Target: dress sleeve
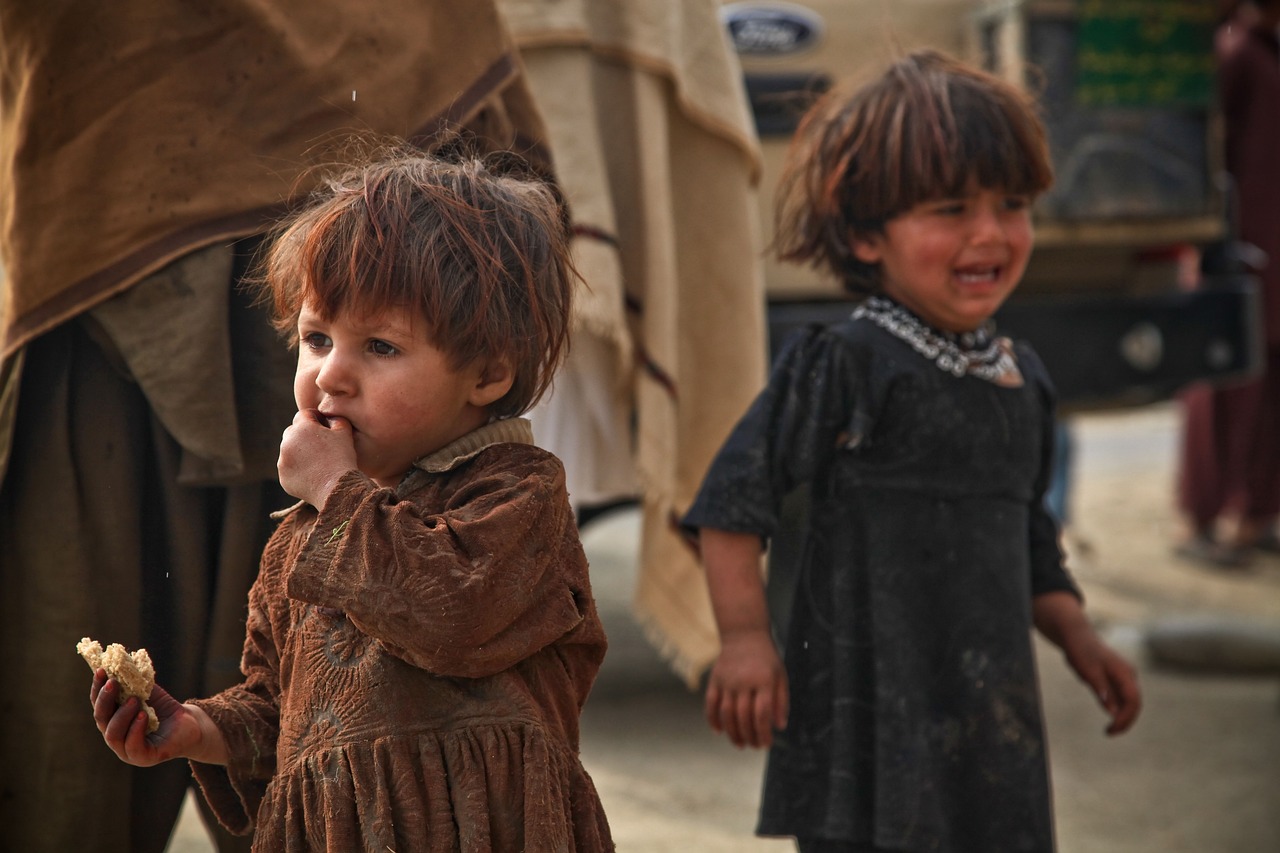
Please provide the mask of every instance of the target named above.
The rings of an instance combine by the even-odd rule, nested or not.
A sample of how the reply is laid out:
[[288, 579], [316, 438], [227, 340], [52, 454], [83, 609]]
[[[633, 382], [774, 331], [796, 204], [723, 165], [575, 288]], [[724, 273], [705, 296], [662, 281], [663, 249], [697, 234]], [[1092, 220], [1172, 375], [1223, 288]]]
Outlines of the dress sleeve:
[[[241, 666], [245, 681], [209, 698], [192, 701], [207, 713], [220, 730], [227, 748], [228, 762], [225, 767], [191, 762], [193, 773], [211, 809], [222, 824], [234, 834], [245, 834], [250, 831], [269, 782], [276, 772], [276, 743], [279, 731], [279, 647], [283, 639], [276, 636], [276, 625], [285, 630], [288, 625], [287, 608], [282, 595], [271, 595], [267, 589], [280, 584], [280, 570], [289, 535], [281, 528], [265, 550], [261, 570], [250, 591], [245, 638]], [[273, 599], [284, 612], [273, 615], [270, 603]]]
[[738, 423], [714, 459], [694, 501], [681, 523], [692, 532], [705, 527], [735, 532], [756, 533], [767, 539], [778, 528], [781, 500], [798, 485], [809, 481], [829, 464], [838, 448], [852, 446], [867, 436], [868, 428], [855, 401], [859, 384], [866, 373], [847, 340], [816, 325], [800, 331], [788, 339], [776, 361], [767, 385]]
[[1056, 393], [1046, 369], [1033, 350], [1025, 346], [1018, 349], [1019, 364], [1026, 380], [1035, 387], [1040, 396], [1042, 440], [1041, 464], [1033, 488], [1028, 515], [1032, 596], [1059, 591], [1067, 591], [1081, 599], [1082, 594], [1065, 566], [1064, 556], [1060, 544], [1060, 527], [1045, 506], [1045, 498], [1053, 468], [1056, 414]]
[[480, 470], [472, 474], [450, 474], [464, 480], [442, 506], [429, 510], [353, 471], [344, 476], [320, 513], [310, 537], [287, 578], [290, 598], [344, 611], [353, 624], [406, 662], [443, 676], [480, 678], [507, 669], [568, 634], [585, 619], [586, 590], [575, 586], [565, 567], [576, 561], [569, 548], [578, 547], [560, 465], [552, 456], [526, 464], [468, 463]]

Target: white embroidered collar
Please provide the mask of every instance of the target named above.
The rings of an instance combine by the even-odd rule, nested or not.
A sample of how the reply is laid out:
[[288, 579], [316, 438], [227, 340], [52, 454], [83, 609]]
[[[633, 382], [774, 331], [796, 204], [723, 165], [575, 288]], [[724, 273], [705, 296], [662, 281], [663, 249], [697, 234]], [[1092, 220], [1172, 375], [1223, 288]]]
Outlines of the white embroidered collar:
[[994, 336], [994, 325], [991, 321], [974, 331], [957, 334], [935, 329], [904, 306], [886, 297], [870, 296], [850, 314], [853, 320], [865, 319], [876, 324], [909, 345], [919, 354], [933, 362], [938, 369], [957, 377], [968, 375], [1005, 387], [1019, 387], [1023, 381], [1008, 337]]

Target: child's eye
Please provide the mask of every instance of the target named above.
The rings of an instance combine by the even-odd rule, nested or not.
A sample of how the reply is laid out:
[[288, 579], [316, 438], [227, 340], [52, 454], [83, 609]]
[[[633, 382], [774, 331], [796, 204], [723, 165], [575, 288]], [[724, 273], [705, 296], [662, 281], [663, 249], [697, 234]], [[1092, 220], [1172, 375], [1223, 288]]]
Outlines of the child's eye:
[[369, 342], [369, 349], [375, 356], [382, 357], [391, 357], [399, 353], [396, 347], [384, 341], [374, 339]]
[[302, 345], [312, 350], [316, 350], [330, 347], [332, 342], [328, 336], [319, 332], [310, 332], [299, 335]]
[[938, 215], [949, 216], [961, 215], [965, 210], [965, 203], [960, 200], [947, 200], [939, 202], [933, 206], [933, 212]]
[[1003, 205], [1006, 210], [1015, 211], [1025, 210], [1030, 205], [1030, 201], [1028, 197], [1020, 195], [1014, 195], [1012, 196], [1006, 196], [1003, 201]]

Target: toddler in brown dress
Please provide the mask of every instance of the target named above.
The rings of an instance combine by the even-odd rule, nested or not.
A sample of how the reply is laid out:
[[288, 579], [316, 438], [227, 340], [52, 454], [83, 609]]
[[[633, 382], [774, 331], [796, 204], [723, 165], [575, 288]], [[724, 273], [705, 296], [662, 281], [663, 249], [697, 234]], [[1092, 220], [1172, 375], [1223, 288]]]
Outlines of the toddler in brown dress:
[[294, 387], [298, 413], [283, 435], [279, 460], [280, 484], [300, 502], [282, 513], [249, 599], [242, 684], [210, 698], [181, 704], [158, 686], [150, 697], [161, 726], [150, 736], [136, 698], [117, 707], [118, 684], [96, 671], [91, 692], [96, 725], [121, 760], [141, 766], [187, 757], [214, 813], [233, 832], [254, 832], [254, 850], [599, 851], [614, 848], [598, 796], [579, 758], [579, 716], [606, 649], [559, 460], [533, 445], [524, 413], [546, 390], [566, 345], [573, 275], [563, 207], [551, 186], [525, 173], [512, 158], [433, 157], [398, 151], [339, 177], [282, 227], [262, 266], [262, 288], [299, 353]]

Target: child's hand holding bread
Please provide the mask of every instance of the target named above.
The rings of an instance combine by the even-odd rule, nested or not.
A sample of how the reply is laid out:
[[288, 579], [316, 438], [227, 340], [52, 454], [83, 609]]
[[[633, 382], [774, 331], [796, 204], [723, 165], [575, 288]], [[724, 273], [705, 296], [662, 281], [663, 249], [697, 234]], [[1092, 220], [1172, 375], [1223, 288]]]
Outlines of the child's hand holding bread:
[[113, 644], [103, 651], [101, 644], [86, 637], [76, 648], [94, 670], [90, 696], [95, 722], [106, 743], [121, 760], [136, 766], [150, 766], [175, 758], [186, 758], [207, 763], [224, 764], [226, 760], [225, 743], [220, 733], [205, 713], [197, 707], [180, 703], [154, 682], [154, 670], [145, 649], [140, 649], [130, 654], [120, 644]]
[[148, 717], [147, 733], [155, 732], [160, 725], [155, 711], [147, 702], [155, 685], [154, 667], [146, 649], [139, 649], [130, 654], [121, 644], [113, 643], [104, 650], [100, 642], [85, 636], [77, 645], [76, 650], [94, 671], [102, 668], [110, 679], [114, 679], [119, 686], [117, 701], [122, 704], [132, 697], [138, 699], [142, 710]]

